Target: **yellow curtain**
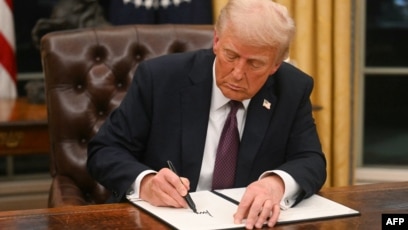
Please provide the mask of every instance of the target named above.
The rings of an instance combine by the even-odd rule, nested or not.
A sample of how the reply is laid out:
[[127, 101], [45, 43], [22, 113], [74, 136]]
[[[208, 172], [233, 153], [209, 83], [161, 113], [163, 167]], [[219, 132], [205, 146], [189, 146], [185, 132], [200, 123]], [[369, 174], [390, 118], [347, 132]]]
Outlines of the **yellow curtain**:
[[[296, 66], [313, 77], [315, 81], [315, 87], [311, 99], [314, 105], [322, 106], [321, 110], [313, 112], [322, 144], [328, 163], [328, 178], [325, 186], [342, 186], [351, 184], [353, 172], [351, 152], [351, 143], [350, 139], [351, 129], [351, 47], [351, 0], [274, 0], [286, 6], [294, 19], [297, 27], [297, 33], [291, 49], [290, 57]], [[226, 4], [227, 0], [213, 0], [214, 20], [218, 15], [219, 10]]]
[[213, 6], [213, 21], [215, 22], [217, 17], [218, 17], [220, 11], [223, 6], [225, 6], [228, 1], [229, 0], [212, 0]]

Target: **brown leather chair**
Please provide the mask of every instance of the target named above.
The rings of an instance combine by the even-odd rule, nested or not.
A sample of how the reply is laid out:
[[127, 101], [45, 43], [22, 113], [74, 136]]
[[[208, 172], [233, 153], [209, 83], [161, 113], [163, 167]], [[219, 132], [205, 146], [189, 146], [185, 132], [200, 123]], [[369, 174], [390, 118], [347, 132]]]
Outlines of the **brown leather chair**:
[[52, 183], [49, 195], [49, 207], [53, 207], [69, 205], [82, 205], [104, 203], [109, 196], [109, 192], [89, 175], [86, 169], [87, 151], [87, 144], [91, 137], [95, 134], [110, 112], [119, 105], [129, 86], [135, 70], [140, 62], [147, 59], [170, 53], [179, 52], [212, 47], [213, 25], [167, 25], [132, 25], [91, 29], [82, 29], [49, 33], [41, 39], [41, 53], [45, 78], [46, 97], [51, 145], [51, 156], [50, 171], [52, 178]]

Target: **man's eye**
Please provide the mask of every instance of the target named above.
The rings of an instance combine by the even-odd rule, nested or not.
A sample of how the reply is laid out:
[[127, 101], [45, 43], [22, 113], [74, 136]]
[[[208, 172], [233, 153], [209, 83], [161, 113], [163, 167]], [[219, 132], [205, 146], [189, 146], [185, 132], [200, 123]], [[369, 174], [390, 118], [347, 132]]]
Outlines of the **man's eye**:
[[226, 55], [227, 59], [229, 60], [233, 60], [237, 57], [234, 55]]
[[225, 54], [225, 55], [228, 60], [233, 60], [237, 58], [237, 55], [231, 52], [226, 51]]
[[262, 63], [261, 63], [257, 61], [252, 61], [251, 63], [250, 61], [250, 64], [253, 68], [258, 69], [256, 68], [261, 68], [263, 66]]

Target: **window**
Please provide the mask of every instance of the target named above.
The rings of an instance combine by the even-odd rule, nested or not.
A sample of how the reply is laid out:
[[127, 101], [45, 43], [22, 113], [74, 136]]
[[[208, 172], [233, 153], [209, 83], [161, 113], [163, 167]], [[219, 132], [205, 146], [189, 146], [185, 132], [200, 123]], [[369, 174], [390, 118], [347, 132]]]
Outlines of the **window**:
[[[406, 179], [408, 175], [408, 70], [408, 0], [366, 0], [357, 14], [361, 13], [363, 26], [362, 53], [363, 60], [359, 60], [360, 64], [362, 83], [362, 115], [360, 121], [362, 129], [361, 154], [356, 176], [358, 181], [376, 179], [389, 181]], [[398, 169], [398, 173], [393, 172], [389, 169]]]

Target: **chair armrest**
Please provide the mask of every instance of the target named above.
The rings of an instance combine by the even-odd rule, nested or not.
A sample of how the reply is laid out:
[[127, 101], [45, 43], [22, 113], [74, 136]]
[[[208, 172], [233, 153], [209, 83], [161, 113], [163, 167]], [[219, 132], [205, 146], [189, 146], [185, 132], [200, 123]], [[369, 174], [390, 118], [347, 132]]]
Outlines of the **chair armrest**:
[[53, 178], [49, 194], [48, 205], [49, 208], [53, 207], [70, 206], [85, 205], [89, 204], [86, 199], [80, 188], [68, 177], [59, 175], [57, 175]]

